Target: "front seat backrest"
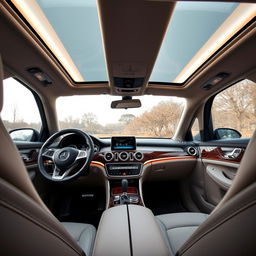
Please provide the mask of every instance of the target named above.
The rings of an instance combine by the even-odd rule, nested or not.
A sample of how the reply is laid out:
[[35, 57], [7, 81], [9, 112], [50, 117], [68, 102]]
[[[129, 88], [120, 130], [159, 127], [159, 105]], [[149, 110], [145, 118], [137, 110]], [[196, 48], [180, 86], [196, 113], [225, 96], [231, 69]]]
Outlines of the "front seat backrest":
[[218, 255], [255, 255], [256, 253], [255, 235], [256, 229], [256, 223], [255, 219], [256, 213], [256, 164], [255, 160], [256, 144], [256, 130], [247, 147], [236, 176], [230, 189], [222, 200], [206, 220], [198, 228], [178, 252], [178, 255], [186, 255], [190, 256], [205, 255], [209, 256]]
[[229, 200], [233, 197], [251, 184], [256, 181], [256, 164], [255, 160], [256, 152], [256, 131], [255, 131], [246, 149], [246, 151], [244, 155], [240, 164], [240, 166], [237, 172], [237, 174], [232, 184], [232, 185], [223, 198], [214, 210], [215, 211], [220, 208]]
[[[17, 149], [13, 143], [0, 118], [0, 228], [1, 226], [0, 239], [1, 243], [0, 250], [0, 255], [48, 255], [60, 255], [62, 256], [85, 255], [81, 248], [54, 216], [53, 216], [37, 194], [29, 177]], [[0, 59], [0, 111], [2, 110], [3, 102], [3, 86], [2, 82], [3, 76], [1, 57]]]

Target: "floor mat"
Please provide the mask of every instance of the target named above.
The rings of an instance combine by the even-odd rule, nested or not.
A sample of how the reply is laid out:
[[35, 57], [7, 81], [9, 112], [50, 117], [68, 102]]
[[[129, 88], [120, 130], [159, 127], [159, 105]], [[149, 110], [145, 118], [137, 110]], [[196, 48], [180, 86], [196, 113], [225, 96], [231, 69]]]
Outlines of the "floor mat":
[[179, 189], [179, 185], [177, 181], [173, 182], [174, 181], [169, 181], [167, 182], [145, 182], [143, 185], [143, 197], [146, 207], [150, 208], [154, 214], [155, 215], [165, 214], [170, 213], [185, 212], [189, 211], [182, 205], [182, 202]]
[[54, 198], [51, 203], [52, 207], [51, 206], [53, 214], [57, 217], [60, 222], [69, 222], [86, 223], [94, 225], [97, 229], [102, 214], [105, 208], [105, 195], [103, 192], [90, 190], [91, 191], [77, 191], [70, 194], [65, 193], [61, 192], [62, 193], [55, 194]]

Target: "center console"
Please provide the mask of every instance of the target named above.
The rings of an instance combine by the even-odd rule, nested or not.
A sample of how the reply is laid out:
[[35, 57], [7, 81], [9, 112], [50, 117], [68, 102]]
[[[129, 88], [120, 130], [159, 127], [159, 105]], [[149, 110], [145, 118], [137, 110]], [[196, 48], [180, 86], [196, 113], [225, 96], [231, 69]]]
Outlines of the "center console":
[[110, 180], [110, 195], [109, 208], [112, 207], [125, 204], [128, 204], [143, 205], [140, 193], [139, 192], [139, 183], [138, 179], [128, 179], [130, 180], [124, 179], [120, 179], [122, 180]]
[[147, 208], [135, 205], [122, 205], [120, 206], [111, 208], [105, 211], [102, 216], [100, 222], [97, 233], [93, 252], [93, 256], [120, 255], [124, 256], [137, 255], [143, 256], [156, 255], [166, 256], [170, 254], [161, 232], [151, 211]]
[[111, 137], [111, 151], [104, 152], [105, 166], [106, 173], [109, 178], [110, 192], [110, 196], [109, 207], [126, 204], [130, 204], [143, 205], [139, 191], [139, 178], [142, 170], [143, 164], [141, 161], [143, 158], [143, 153], [136, 150], [136, 141], [135, 137]]

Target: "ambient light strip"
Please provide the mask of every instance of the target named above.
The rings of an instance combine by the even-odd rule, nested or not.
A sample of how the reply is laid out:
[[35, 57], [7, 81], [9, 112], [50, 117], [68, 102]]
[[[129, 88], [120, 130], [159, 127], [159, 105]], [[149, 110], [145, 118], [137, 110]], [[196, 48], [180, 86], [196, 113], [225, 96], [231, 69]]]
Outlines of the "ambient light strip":
[[95, 161], [92, 161], [90, 165], [90, 166], [95, 167], [103, 167], [104, 168], [105, 167], [103, 163]]
[[19, 11], [30, 24], [54, 54], [60, 62], [68, 72], [73, 79], [74, 80], [79, 82], [84, 80], [83, 76], [80, 73], [58, 36], [53, 28], [44, 14], [42, 10], [36, 1], [26, 0], [12, 0], [12, 2]]
[[186, 156], [184, 157], [174, 157], [162, 158], [149, 160], [144, 163], [144, 166], [147, 165], [156, 163], [161, 162], [174, 161], [185, 160], [189, 160], [196, 159], [196, 157], [194, 156]]
[[190, 61], [175, 79], [173, 82], [176, 83], [181, 83], [187, 79], [193, 73], [219, 49], [233, 36], [248, 23], [251, 19], [255, 17], [256, 13], [256, 4], [251, 4], [241, 3], [216, 31], [198, 52], [194, 56]]

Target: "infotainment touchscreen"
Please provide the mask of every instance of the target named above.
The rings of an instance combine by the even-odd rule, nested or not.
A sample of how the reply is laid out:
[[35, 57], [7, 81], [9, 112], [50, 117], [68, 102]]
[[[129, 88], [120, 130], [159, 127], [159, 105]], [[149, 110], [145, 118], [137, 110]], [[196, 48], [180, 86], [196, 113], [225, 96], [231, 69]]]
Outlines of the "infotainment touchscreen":
[[136, 142], [135, 137], [112, 137], [111, 142], [111, 149], [114, 150], [135, 150], [136, 148]]

